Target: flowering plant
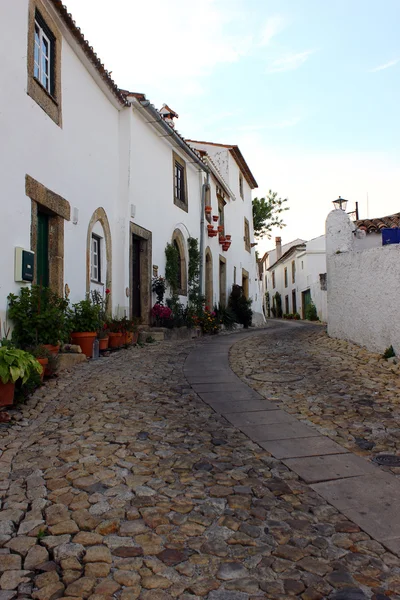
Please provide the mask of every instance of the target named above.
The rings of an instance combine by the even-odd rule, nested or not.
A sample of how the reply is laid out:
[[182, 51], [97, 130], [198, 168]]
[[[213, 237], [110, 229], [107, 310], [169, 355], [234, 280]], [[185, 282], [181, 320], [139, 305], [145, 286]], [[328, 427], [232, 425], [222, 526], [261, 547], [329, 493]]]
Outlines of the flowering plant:
[[153, 277], [152, 284], [152, 291], [156, 293], [157, 299], [157, 304], [162, 304], [164, 298], [166, 287], [166, 279], [160, 276], [158, 277]]
[[215, 311], [211, 311], [207, 305], [200, 314], [194, 315], [191, 317], [194, 325], [196, 326], [200, 326], [204, 334], [217, 334], [220, 328], [220, 324]]
[[155, 319], [157, 324], [161, 324], [164, 320], [168, 320], [172, 318], [172, 311], [170, 308], [159, 303], [156, 303], [153, 307], [151, 313], [152, 311], [152, 315]]

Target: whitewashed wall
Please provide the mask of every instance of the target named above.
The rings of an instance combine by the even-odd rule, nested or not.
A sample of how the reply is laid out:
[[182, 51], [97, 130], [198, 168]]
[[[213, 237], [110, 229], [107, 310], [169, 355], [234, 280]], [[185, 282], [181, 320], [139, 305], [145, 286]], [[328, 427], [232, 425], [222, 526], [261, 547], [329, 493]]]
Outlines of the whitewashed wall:
[[[28, 0], [18, 0], [18, 2], [0, 2], [0, 22], [8, 24], [0, 38], [0, 55], [7, 58], [1, 68], [2, 80], [8, 84], [0, 86], [0, 162], [1, 166], [0, 225], [1, 252], [0, 257], [0, 315], [4, 316], [8, 292], [18, 292], [20, 284], [14, 282], [14, 246], [30, 247], [31, 201], [25, 194], [25, 175], [29, 174], [43, 185], [65, 198], [73, 208], [79, 207], [79, 220], [77, 225], [65, 221], [65, 236], [64, 281], [71, 287], [71, 301], [83, 300], [86, 290], [86, 249], [88, 224], [95, 209], [103, 207], [108, 216], [114, 237], [117, 233], [115, 227], [115, 202], [118, 192], [118, 132], [119, 110], [101, 90], [66, 40], [62, 43], [62, 128], [56, 125], [27, 93], [27, 52]], [[119, 302], [118, 291], [114, 290], [114, 302]]]
[[391, 345], [400, 355], [400, 245], [389, 245], [356, 251], [352, 224], [345, 213], [341, 211], [332, 211], [328, 216], [326, 224], [329, 252], [327, 257], [328, 279], [328, 334], [333, 337], [349, 340], [364, 346], [373, 351], [382, 352]]

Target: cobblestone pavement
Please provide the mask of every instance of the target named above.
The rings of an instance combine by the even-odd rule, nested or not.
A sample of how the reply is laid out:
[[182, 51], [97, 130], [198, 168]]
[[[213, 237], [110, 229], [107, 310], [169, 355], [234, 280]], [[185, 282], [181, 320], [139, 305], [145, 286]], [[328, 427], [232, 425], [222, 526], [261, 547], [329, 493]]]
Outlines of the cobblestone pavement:
[[[265, 335], [259, 335], [235, 345], [230, 352], [230, 366], [246, 383], [265, 397], [279, 402], [281, 407], [305, 422], [313, 425], [321, 432], [356, 454], [371, 458], [380, 453], [398, 454], [400, 450], [400, 365], [385, 361], [381, 356], [342, 340], [330, 339], [321, 325], [287, 324], [277, 324]], [[400, 474], [400, 468], [383, 468], [396, 474]]]
[[[190, 388], [183, 376], [183, 362], [196, 343], [213, 343], [212, 339], [198, 342], [176, 342], [129, 349], [97, 362], [81, 366], [51, 382], [36, 393], [16, 416], [18, 421], [0, 428], [0, 600], [31, 598], [42, 600], [89, 598], [93, 600], [121, 599], [160, 600], [241, 600], [301, 598], [305, 600], [400, 599], [400, 560], [363, 532], [299, 480], [297, 476], [206, 406]], [[246, 354], [265, 340], [257, 335], [235, 347], [234, 355], [238, 358], [242, 347]]]

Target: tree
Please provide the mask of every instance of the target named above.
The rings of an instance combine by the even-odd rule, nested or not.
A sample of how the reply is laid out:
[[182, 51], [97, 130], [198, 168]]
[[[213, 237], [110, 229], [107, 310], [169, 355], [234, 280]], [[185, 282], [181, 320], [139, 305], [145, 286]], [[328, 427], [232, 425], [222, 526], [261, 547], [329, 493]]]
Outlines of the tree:
[[271, 237], [270, 233], [273, 227], [282, 228], [286, 226], [281, 217], [281, 213], [290, 209], [283, 204], [289, 200], [285, 199], [281, 199], [276, 192], [269, 191], [266, 198], [254, 198], [252, 202], [254, 234], [256, 238], [260, 238], [264, 236]]

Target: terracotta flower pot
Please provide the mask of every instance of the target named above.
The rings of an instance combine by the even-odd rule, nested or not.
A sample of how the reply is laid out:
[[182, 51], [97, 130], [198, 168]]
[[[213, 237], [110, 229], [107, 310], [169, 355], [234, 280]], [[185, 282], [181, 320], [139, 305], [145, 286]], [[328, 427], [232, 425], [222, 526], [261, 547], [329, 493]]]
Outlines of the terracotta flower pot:
[[212, 229], [208, 229], [208, 233], [209, 237], [214, 237], [216, 236], [218, 232], [216, 230]]
[[132, 333], [132, 343], [135, 344], [138, 342], [139, 332], [137, 331]]
[[213, 221], [216, 222], [218, 221], [219, 217], [220, 216], [214, 215], [213, 216]]
[[59, 352], [60, 348], [60, 345], [58, 345], [44, 344], [43, 346], [47, 349], [55, 356], [57, 356]]
[[93, 344], [95, 337], [96, 339], [97, 333], [95, 332], [73, 332], [71, 336], [72, 343], [81, 347], [82, 353], [86, 355], [89, 358], [91, 358], [93, 354]]
[[223, 236], [219, 236], [219, 243], [224, 244], [225, 242], [225, 237]]
[[231, 239], [231, 235], [225, 235], [226, 240], [230, 241]]
[[47, 358], [37, 358], [37, 360], [42, 366], [41, 381], [43, 381], [45, 375], [47, 364], [48, 366], [49, 359]]
[[217, 229], [218, 232], [222, 233], [224, 228], [223, 227], [222, 225], [219, 225]]
[[205, 212], [206, 214], [210, 214], [212, 211], [212, 207], [210, 206], [205, 206]]
[[9, 382], [5, 384], [4, 385], [0, 379], [0, 406], [8, 406], [13, 404], [14, 396], [15, 383]]
[[107, 349], [109, 345], [109, 337], [107, 337], [99, 339], [99, 350], [102, 351], [107, 350]]
[[110, 332], [109, 335], [109, 347], [112, 348], [118, 348], [122, 346], [123, 344], [123, 334], [120, 332]]

